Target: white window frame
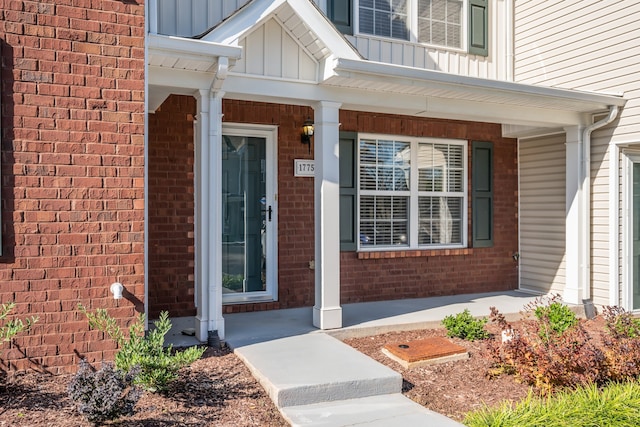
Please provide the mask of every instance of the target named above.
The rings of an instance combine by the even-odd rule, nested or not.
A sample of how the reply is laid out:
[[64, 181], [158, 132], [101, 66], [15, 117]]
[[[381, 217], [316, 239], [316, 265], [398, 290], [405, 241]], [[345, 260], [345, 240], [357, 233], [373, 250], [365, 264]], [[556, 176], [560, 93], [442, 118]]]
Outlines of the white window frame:
[[[445, 249], [453, 249], [466, 248], [468, 244], [468, 208], [469, 204], [468, 181], [469, 174], [468, 165], [468, 156], [469, 144], [467, 140], [459, 139], [420, 137], [414, 137], [398, 135], [359, 133], [357, 141], [357, 158], [356, 162], [357, 190], [357, 211], [356, 215], [357, 251], [363, 252], [420, 250]], [[361, 174], [361, 160], [360, 145], [362, 140], [381, 140], [406, 142], [410, 144], [410, 169], [408, 213], [408, 245], [400, 245], [396, 244], [375, 246], [362, 245], [361, 237], [361, 196], [380, 195], [391, 195], [395, 194], [406, 197], [406, 190], [393, 191], [385, 190], [360, 190]], [[462, 193], [461, 243], [441, 244], [432, 244], [422, 245], [418, 244], [419, 226], [419, 197], [429, 195], [418, 189], [418, 147], [420, 143], [459, 145], [463, 147], [463, 162], [462, 191], [453, 193], [444, 191], [435, 193], [446, 196], [455, 194], [455, 198]]]
[[469, 28], [468, 16], [469, 0], [462, 0], [461, 29], [461, 44], [460, 48], [453, 47], [422, 42], [418, 40], [418, 0], [407, 0], [407, 12], [409, 27], [409, 38], [408, 40], [360, 32], [360, 0], [354, 0], [354, 34], [360, 36], [369, 38], [402, 43], [413, 43], [444, 50], [448, 50], [467, 53], [468, 43], [468, 26]]

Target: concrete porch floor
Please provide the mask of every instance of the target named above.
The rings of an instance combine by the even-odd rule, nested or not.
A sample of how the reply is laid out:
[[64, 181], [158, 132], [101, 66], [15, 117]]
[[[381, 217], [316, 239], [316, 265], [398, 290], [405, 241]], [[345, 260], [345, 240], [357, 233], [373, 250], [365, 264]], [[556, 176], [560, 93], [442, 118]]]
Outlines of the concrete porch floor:
[[[348, 304], [343, 305], [343, 328], [329, 331], [321, 331], [312, 325], [312, 307], [241, 313], [225, 315], [226, 335], [224, 341], [232, 348], [281, 338], [313, 333], [323, 332], [340, 339], [378, 334], [392, 331], [407, 330], [440, 326], [440, 322], [445, 316], [458, 313], [468, 308], [473, 316], [489, 316], [490, 307], [494, 306], [513, 319], [517, 318], [525, 305], [533, 301], [538, 296], [518, 291], [499, 292], [471, 294]], [[172, 328], [165, 341], [177, 347], [201, 344], [195, 337], [185, 335], [181, 332], [194, 326], [193, 318], [172, 318]]]

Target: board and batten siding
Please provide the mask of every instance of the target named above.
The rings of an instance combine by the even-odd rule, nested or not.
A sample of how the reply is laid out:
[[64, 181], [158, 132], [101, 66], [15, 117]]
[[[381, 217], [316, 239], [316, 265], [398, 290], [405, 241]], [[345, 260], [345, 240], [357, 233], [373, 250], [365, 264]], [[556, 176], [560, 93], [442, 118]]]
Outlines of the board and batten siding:
[[519, 157], [520, 181], [519, 185], [520, 251], [520, 289], [540, 293], [561, 293], [564, 288], [566, 276], [565, 269], [565, 157], [565, 134], [555, 135], [519, 141]]
[[[346, 36], [364, 58], [375, 61], [445, 72], [454, 74], [493, 79], [506, 79], [507, 56], [507, 35], [509, 31], [505, 28], [507, 8], [505, 0], [490, 1], [489, 26], [492, 30], [489, 35], [489, 57], [472, 55], [466, 52], [391, 39], [358, 34]], [[156, 0], [158, 5], [158, 33], [171, 36], [191, 37], [201, 34], [219, 23], [249, 1], [247, 0]]]
[[228, 17], [250, 0], [154, 0], [157, 2], [158, 16], [158, 34], [186, 37], [192, 37], [201, 34], [219, 23], [224, 19]]
[[275, 19], [271, 19], [262, 26], [253, 31], [246, 37], [240, 40], [240, 44], [244, 49], [245, 54], [242, 59], [238, 61], [233, 71], [239, 73], [302, 81], [317, 81], [318, 64], [309, 52], [298, 44], [293, 38]]

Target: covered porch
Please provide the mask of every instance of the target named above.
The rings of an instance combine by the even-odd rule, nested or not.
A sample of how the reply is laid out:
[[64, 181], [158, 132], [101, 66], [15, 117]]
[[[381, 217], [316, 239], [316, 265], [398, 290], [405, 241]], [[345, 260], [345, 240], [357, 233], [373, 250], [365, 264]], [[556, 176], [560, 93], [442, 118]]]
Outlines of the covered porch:
[[[624, 102], [620, 97], [539, 87], [449, 74], [428, 70], [363, 60], [318, 11], [304, 2], [276, 1], [264, 10], [258, 7], [262, 2], [252, 3], [199, 40], [149, 34], [149, 109], [150, 113], [170, 94], [193, 96], [196, 101], [194, 128], [195, 164], [195, 228], [194, 232], [195, 284], [195, 334], [198, 341], [206, 341], [209, 331], [216, 331], [226, 341], [233, 328], [229, 323], [237, 314], [223, 315], [222, 254], [222, 214], [220, 203], [222, 192], [223, 100], [288, 106], [301, 106], [311, 110], [316, 129], [313, 144], [315, 168], [313, 191], [314, 307], [292, 309], [309, 319], [298, 324], [340, 330], [349, 324], [349, 316], [341, 303], [341, 271], [339, 224], [340, 114], [346, 111], [400, 116], [417, 119], [452, 120], [502, 126], [502, 137], [515, 139], [562, 132], [566, 151], [565, 175], [562, 184], [566, 189], [564, 214], [567, 285], [563, 293], [566, 302], [578, 304], [589, 297], [589, 236], [585, 229], [589, 224], [588, 183], [588, 130], [593, 122], [593, 113], [605, 112], [612, 116]], [[269, 44], [270, 49], [296, 46], [300, 54], [299, 75], [289, 75], [290, 70], [259, 68], [268, 52], [252, 57], [242, 57], [245, 46], [266, 46], [260, 35], [275, 32], [282, 35], [280, 45]], [[269, 124], [274, 140], [285, 139], [277, 121]], [[460, 257], [472, 254], [472, 245], [464, 239], [464, 247], [453, 254]], [[258, 318], [256, 322], [278, 331], [279, 325]], [[515, 248], [500, 255], [518, 262]], [[275, 310], [263, 315], [276, 317], [289, 310]], [[369, 308], [382, 311], [392, 303], [387, 302]], [[278, 205], [273, 203], [273, 216], [278, 219]], [[354, 132], [371, 132], [371, 129], [353, 128]], [[358, 262], [370, 255], [358, 253]], [[410, 256], [417, 258], [423, 255], [414, 250]], [[238, 316], [258, 316], [249, 312]], [[354, 118], [354, 127], [362, 123]], [[276, 287], [274, 302], [279, 297]], [[280, 272], [286, 269], [276, 264]]]

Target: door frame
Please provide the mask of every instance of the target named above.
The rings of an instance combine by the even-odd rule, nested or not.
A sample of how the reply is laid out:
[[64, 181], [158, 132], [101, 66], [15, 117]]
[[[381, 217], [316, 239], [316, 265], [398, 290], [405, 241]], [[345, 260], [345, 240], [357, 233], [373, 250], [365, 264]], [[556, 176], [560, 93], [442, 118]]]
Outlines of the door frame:
[[[633, 167], [635, 163], [640, 163], [640, 150], [623, 149], [622, 172], [622, 222], [621, 220], [622, 227], [621, 234], [622, 254], [620, 262], [621, 267], [623, 288], [622, 291], [622, 305], [625, 310], [629, 311], [633, 311], [633, 219], [634, 212], [633, 207]], [[640, 313], [640, 309], [634, 311]]]
[[[266, 182], [266, 205], [272, 207], [272, 220], [266, 230], [266, 291], [236, 294], [222, 294], [222, 304], [252, 303], [278, 300], [278, 190], [277, 185], [278, 181], [277, 144], [278, 139], [277, 126], [250, 124], [232, 123], [222, 122], [222, 135], [265, 138]], [[222, 282], [222, 271], [218, 271], [219, 279]], [[218, 220], [222, 222], [222, 217]], [[219, 229], [222, 229], [221, 223]]]

